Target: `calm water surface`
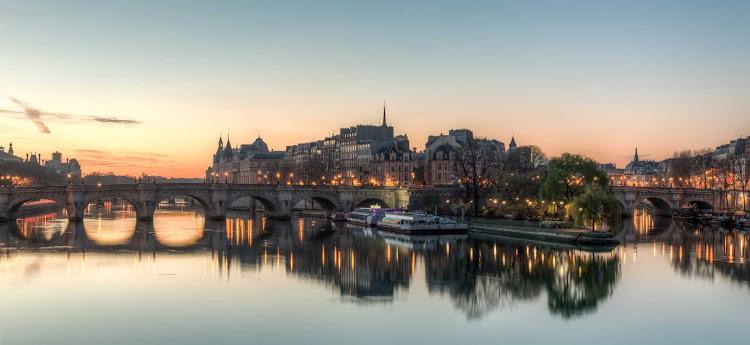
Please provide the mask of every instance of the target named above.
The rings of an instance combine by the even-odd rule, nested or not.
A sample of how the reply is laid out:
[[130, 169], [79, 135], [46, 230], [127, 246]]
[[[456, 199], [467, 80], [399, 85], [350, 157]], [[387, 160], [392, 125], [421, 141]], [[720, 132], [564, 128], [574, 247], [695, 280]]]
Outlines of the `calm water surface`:
[[747, 235], [736, 230], [686, 225], [645, 215], [632, 218], [620, 236], [627, 244], [597, 254], [578, 248], [473, 237], [433, 238], [415, 241], [314, 217], [302, 217], [287, 221], [273, 221], [239, 212], [222, 222], [206, 221], [200, 213], [174, 206], [159, 210], [153, 222], [137, 222], [128, 207], [108, 203], [90, 209], [84, 222], [69, 222], [55, 213], [0, 225], [0, 343], [5, 344], [164, 344], [175, 343], [220, 344], [244, 343], [373, 344], [554, 343], [559, 344], [606, 343], [627, 344], [747, 342], [750, 313], [750, 269], [748, 265]]

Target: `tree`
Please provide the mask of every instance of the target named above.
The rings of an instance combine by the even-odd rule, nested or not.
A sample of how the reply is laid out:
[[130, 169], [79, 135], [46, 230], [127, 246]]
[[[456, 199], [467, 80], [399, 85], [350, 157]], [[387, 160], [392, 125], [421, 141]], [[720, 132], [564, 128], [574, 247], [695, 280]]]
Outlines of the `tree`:
[[39, 186], [48, 185], [61, 185], [65, 183], [67, 179], [67, 177], [57, 173], [55, 171], [34, 163], [24, 162], [7, 161], [5, 162], [0, 162], [0, 176], [5, 176], [9, 175], [29, 179], [31, 184]]
[[492, 191], [497, 174], [499, 170], [501, 152], [498, 143], [494, 141], [483, 139], [471, 139], [460, 148], [456, 157], [461, 197], [473, 202], [473, 214], [479, 214], [479, 204], [482, 199]]
[[510, 172], [517, 174], [524, 174], [535, 170], [547, 162], [547, 157], [538, 146], [529, 145], [531, 146], [522, 146], [507, 152], [503, 158], [503, 171]]
[[695, 159], [692, 150], [684, 150], [679, 152], [675, 152], [671, 160], [670, 167], [671, 177], [675, 185], [679, 187], [690, 187], [690, 178], [695, 171], [694, 163]]
[[747, 210], [747, 200], [748, 196], [744, 193], [748, 191], [748, 185], [750, 182], [750, 157], [744, 157], [742, 158], [737, 158], [735, 161], [735, 177], [738, 182], [743, 193], [743, 210]]
[[693, 162], [692, 166], [693, 170], [691, 173], [697, 180], [696, 182], [700, 182], [695, 185], [694, 187], [707, 188], [711, 173], [712, 167], [712, 155], [713, 150], [709, 148], [703, 148], [705, 149], [698, 150], [694, 152]]
[[732, 155], [730, 155], [725, 158], [714, 160], [714, 165], [717, 177], [719, 178], [720, 188], [725, 189], [729, 189], [734, 187], [734, 175], [736, 163], [735, 163], [737, 159]]
[[615, 198], [614, 194], [608, 186], [602, 186], [599, 184], [590, 184], [585, 187], [585, 192], [573, 198], [568, 210], [576, 225], [581, 226], [587, 223], [591, 224], [594, 231], [597, 223], [603, 223], [613, 228], [619, 226], [621, 222], [621, 207], [619, 201]]
[[540, 188], [540, 198], [551, 201], [560, 200], [570, 201], [570, 200], [584, 191], [585, 184], [598, 184], [603, 187], [608, 187], [608, 178], [605, 172], [601, 171], [598, 166], [598, 163], [591, 159], [577, 154], [564, 153], [559, 157], [555, 157], [549, 161], [543, 183]]

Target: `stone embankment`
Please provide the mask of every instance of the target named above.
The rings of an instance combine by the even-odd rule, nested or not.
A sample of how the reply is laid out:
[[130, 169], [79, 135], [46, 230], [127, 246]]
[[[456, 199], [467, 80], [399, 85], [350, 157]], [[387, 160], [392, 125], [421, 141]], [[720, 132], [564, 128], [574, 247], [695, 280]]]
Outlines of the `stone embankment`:
[[556, 243], [562, 243], [578, 245], [593, 246], [599, 245], [606, 246], [612, 246], [620, 243], [611, 233], [594, 231], [586, 229], [562, 228], [547, 228], [540, 226], [539, 222], [531, 221], [519, 221], [504, 219], [478, 218], [470, 218], [468, 221], [470, 234], [478, 234], [495, 235], [505, 237], [545, 242]]

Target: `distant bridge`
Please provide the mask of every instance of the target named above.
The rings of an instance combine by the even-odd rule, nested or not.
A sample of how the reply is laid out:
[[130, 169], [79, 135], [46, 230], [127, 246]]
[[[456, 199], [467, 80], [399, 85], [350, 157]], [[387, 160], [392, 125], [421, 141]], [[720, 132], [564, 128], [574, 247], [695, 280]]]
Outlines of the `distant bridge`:
[[722, 203], [723, 191], [708, 189], [693, 189], [673, 188], [612, 186], [616, 197], [622, 206], [623, 216], [631, 216], [633, 212], [638, 206], [646, 201], [651, 203], [657, 215], [668, 216], [683, 206], [693, 204], [703, 209], [712, 209], [718, 212], [726, 203]]
[[0, 221], [8, 221], [16, 219], [18, 210], [25, 202], [43, 199], [55, 201], [66, 209], [70, 220], [81, 220], [87, 205], [103, 199], [116, 198], [125, 200], [132, 204], [139, 220], [151, 220], [160, 202], [184, 196], [193, 198], [201, 205], [208, 219], [225, 219], [228, 207], [235, 201], [247, 197], [262, 204], [266, 216], [270, 218], [286, 219], [291, 217], [293, 209], [300, 201], [310, 199], [319, 203], [326, 212], [347, 211], [357, 207], [379, 204], [384, 207], [408, 207], [410, 200], [410, 190], [406, 188], [394, 187], [313, 186], [230, 184], [214, 184], [192, 183], [177, 184], [167, 183], [140, 183], [96, 186], [92, 185], [75, 185], [28, 188], [0, 188]]

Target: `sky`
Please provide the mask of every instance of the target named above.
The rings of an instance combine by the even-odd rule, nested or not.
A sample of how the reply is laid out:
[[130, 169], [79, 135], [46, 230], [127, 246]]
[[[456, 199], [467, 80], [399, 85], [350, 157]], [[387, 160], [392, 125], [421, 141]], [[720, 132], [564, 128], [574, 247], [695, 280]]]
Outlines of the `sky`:
[[750, 133], [750, 1], [176, 1], [0, 1], [0, 146], [13, 141], [16, 156], [38, 151], [47, 160], [55, 150], [80, 161], [85, 172], [145, 173], [173, 177], [201, 177], [210, 164], [219, 136], [229, 134], [232, 144], [250, 143], [260, 135], [272, 149], [283, 150], [287, 145], [321, 139], [345, 126], [381, 122], [383, 100], [387, 101], [388, 121], [397, 134], [407, 133], [413, 147], [423, 150], [427, 136], [448, 132], [452, 128], [470, 128], [477, 135], [508, 142], [514, 134], [518, 145], [537, 144], [551, 157], [569, 151], [624, 167], [637, 145], [641, 159], [665, 159], [680, 149], [714, 147]]

